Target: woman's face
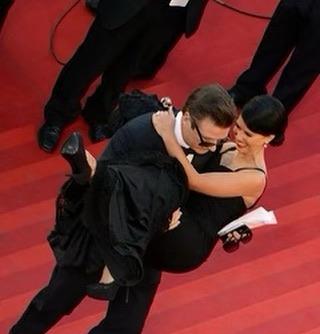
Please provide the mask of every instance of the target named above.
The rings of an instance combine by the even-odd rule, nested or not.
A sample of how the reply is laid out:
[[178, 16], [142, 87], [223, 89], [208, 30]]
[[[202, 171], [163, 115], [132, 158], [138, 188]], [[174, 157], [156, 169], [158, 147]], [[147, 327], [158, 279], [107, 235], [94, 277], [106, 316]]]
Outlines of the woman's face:
[[263, 148], [265, 144], [269, 143], [273, 136], [265, 136], [254, 132], [249, 129], [246, 125], [243, 119], [240, 115], [236, 121], [234, 126], [232, 130], [232, 138], [236, 144], [238, 151], [243, 152], [252, 151]]

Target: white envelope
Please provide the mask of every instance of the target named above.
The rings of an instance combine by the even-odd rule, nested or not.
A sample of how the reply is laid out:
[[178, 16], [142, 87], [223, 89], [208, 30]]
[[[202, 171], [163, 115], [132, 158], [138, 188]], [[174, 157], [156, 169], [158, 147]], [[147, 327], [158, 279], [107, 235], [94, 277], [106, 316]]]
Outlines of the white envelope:
[[176, 7], [174, 6], [180, 7], [184, 7], [188, 4], [189, 0], [171, 0], [169, 4], [169, 6]]
[[277, 221], [273, 211], [268, 211], [263, 208], [264, 207], [260, 207], [256, 209], [255, 209], [233, 221], [220, 230], [218, 233], [219, 236], [222, 236], [239, 227], [243, 225], [247, 226], [251, 229], [262, 226], [266, 225], [270, 225], [277, 224]]

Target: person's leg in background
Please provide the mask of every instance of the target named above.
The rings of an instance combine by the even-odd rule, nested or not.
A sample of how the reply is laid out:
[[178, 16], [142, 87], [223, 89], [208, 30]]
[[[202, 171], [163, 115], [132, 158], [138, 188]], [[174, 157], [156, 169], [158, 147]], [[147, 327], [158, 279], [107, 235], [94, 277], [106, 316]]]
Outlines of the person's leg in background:
[[309, 88], [319, 75], [320, 69], [320, 2], [316, 0], [312, 0], [312, 5], [307, 7], [307, 2], [301, 2], [301, 6], [305, 6], [300, 10], [304, 12], [304, 24], [299, 32], [298, 39], [295, 49], [292, 54], [288, 63], [285, 67], [277, 84], [273, 93], [284, 105], [289, 114], [303, 97]]
[[109, 70], [104, 73], [101, 79], [101, 83], [92, 95], [88, 98], [82, 111], [82, 115], [87, 123], [89, 124], [89, 136], [92, 142], [97, 142], [105, 139], [109, 137], [108, 124], [110, 113], [117, 104], [120, 93], [123, 92], [127, 84], [131, 78], [131, 60], [126, 58], [131, 58], [130, 53], [125, 52], [110, 68]]
[[[11, 330], [10, 334], [27, 334], [25, 333], [40, 334], [45, 333], [65, 315], [70, 314], [75, 307], [79, 304], [86, 295], [86, 291], [87, 285], [98, 281], [101, 275], [102, 267], [95, 252], [87, 256], [95, 257], [92, 261], [93, 270], [88, 274], [85, 265], [81, 267], [62, 266], [56, 265], [47, 286], [40, 291], [32, 300], [27, 308], [21, 317]], [[61, 249], [57, 238], [57, 234], [64, 236], [70, 234], [70, 229], [75, 232], [75, 225], [80, 224], [77, 217], [77, 213], [82, 206], [81, 202], [87, 190], [87, 184], [78, 184], [72, 177], [64, 183], [56, 200], [56, 224], [55, 228], [47, 238], [57, 258], [62, 257]], [[56, 231], [55, 240], [51, 238]], [[62, 243], [62, 250], [65, 246]]]
[[[265, 32], [252, 60], [250, 67], [240, 75], [235, 84], [228, 92], [234, 97], [236, 105], [239, 107], [243, 106], [248, 100], [257, 95], [266, 94], [266, 86], [269, 81], [285, 61], [297, 42], [298, 34], [304, 23], [301, 17], [298, 6], [298, 0], [281, 0], [272, 17], [270, 22], [267, 27]], [[306, 0], [308, 3], [310, 0]]]
[[2, 27], [7, 16], [9, 10], [12, 5], [13, 5], [14, 1], [15, 0], [0, 0], [0, 33], [2, 28]]
[[60, 73], [53, 89], [52, 94], [45, 107], [44, 113], [45, 121], [39, 130], [38, 137], [39, 147], [48, 152], [53, 151], [57, 144], [63, 128], [77, 117], [81, 110], [80, 100], [92, 82], [104, 72], [118, 58], [129, 43], [137, 37], [144, 28], [144, 21], [141, 19], [142, 11], [128, 22], [119, 28], [112, 30], [105, 29], [99, 21], [99, 19], [95, 19], [85, 39], [68, 63], [64, 67]]
[[[120, 95], [124, 90], [129, 81], [133, 78], [148, 78], [153, 77], [165, 60], [170, 51], [182, 36], [185, 22], [185, 9], [169, 7], [166, 2], [155, 2], [146, 8], [149, 20], [149, 25], [140, 38], [128, 45], [126, 49], [122, 54], [103, 74], [101, 84], [96, 90], [93, 95], [88, 98], [82, 114], [86, 121], [90, 124], [89, 135], [93, 142], [99, 141], [109, 137], [109, 117], [110, 113], [117, 104]], [[165, 20], [166, 24], [162, 25]]]

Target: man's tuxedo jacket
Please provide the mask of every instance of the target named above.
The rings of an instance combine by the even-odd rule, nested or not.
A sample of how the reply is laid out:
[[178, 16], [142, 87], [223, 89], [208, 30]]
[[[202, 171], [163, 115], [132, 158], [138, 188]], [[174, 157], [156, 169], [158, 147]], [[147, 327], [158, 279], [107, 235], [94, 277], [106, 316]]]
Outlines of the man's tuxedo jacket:
[[[110, 29], [115, 29], [121, 26], [127, 22], [141, 10], [149, 2], [158, 0], [100, 0], [98, 8], [98, 14], [105, 28]], [[186, 36], [190, 36], [196, 29], [198, 25], [204, 9], [207, 0], [190, 0], [186, 8], [186, 19], [185, 32]]]

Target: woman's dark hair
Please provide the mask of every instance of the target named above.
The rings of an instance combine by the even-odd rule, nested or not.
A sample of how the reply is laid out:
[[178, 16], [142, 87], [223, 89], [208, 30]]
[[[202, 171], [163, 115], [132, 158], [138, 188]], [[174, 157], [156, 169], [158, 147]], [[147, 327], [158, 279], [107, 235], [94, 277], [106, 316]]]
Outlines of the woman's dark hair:
[[277, 99], [271, 96], [267, 95], [261, 95], [253, 98], [247, 103], [245, 105], [242, 110], [241, 115], [247, 127], [253, 132], [266, 136], [271, 135], [275, 135], [275, 137], [270, 143], [271, 145], [276, 146], [281, 145], [283, 142], [285, 137], [284, 135], [287, 125], [288, 120], [286, 112], [284, 107], [281, 102]]

